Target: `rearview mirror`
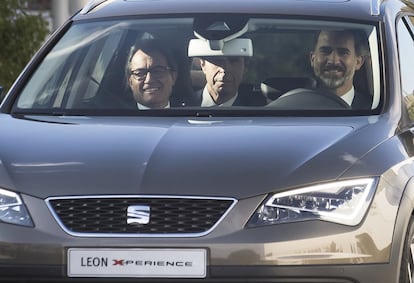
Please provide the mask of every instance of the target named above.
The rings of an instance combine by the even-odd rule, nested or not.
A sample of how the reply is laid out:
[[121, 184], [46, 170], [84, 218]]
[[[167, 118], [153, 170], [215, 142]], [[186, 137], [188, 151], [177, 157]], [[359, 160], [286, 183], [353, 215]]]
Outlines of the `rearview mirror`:
[[228, 41], [218, 40], [195, 39], [191, 39], [189, 43], [188, 50], [188, 56], [191, 57], [221, 56], [241, 56], [245, 57], [248, 56], [253, 56], [253, 48], [252, 44], [251, 39], [243, 38], [236, 38]]

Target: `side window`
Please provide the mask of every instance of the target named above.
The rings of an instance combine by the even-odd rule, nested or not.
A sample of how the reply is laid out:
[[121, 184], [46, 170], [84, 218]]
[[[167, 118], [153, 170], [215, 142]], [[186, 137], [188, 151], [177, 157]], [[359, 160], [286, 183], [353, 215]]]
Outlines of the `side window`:
[[408, 18], [410, 22], [406, 21], [407, 19], [400, 20], [398, 24], [398, 41], [400, 64], [402, 94], [409, 114], [409, 118], [414, 122], [414, 81], [412, 78], [414, 71], [414, 42], [413, 31], [410, 27], [414, 21], [414, 16]]
[[67, 33], [44, 59], [26, 86], [19, 98], [17, 106], [23, 109], [28, 109], [33, 108], [38, 109], [59, 108], [66, 109], [75, 108], [94, 97], [98, 91], [99, 87], [103, 80], [105, 74], [109, 68], [110, 61], [113, 57], [121, 41], [123, 35], [120, 31], [115, 29], [111, 30], [106, 29], [99, 24], [88, 26], [75, 26]]
[[118, 32], [119, 33], [112, 33], [105, 37], [99, 40], [100, 44], [93, 44], [87, 51], [84, 56], [78, 62], [78, 69], [71, 79], [75, 81], [68, 92], [68, 97], [65, 108], [76, 108], [80, 106], [89, 99], [93, 98], [96, 94], [102, 81], [104, 74], [107, 70], [109, 63], [113, 56], [119, 44], [122, 33]]

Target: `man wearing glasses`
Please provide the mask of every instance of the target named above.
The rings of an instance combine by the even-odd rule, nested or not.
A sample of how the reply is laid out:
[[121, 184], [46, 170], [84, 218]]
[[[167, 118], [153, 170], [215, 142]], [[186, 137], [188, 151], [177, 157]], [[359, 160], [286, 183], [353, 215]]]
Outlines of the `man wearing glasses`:
[[177, 64], [169, 50], [165, 49], [160, 45], [153, 41], [148, 41], [142, 43], [132, 51], [130, 59], [128, 63], [128, 83], [138, 107], [140, 110], [151, 109], [157, 109], [170, 108], [170, 98], [177, 79]]

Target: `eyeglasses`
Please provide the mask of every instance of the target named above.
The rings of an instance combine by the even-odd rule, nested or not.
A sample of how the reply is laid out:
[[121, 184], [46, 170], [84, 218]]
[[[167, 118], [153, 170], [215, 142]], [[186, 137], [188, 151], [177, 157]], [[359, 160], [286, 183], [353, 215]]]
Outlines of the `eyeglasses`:
[[173, 69], [167, 66], [154, 66], [156, 67], [148, 68], [140, 68], [133, 70], [130, 71], [130, 73], [135, 79], [140, 80], [144, 80], [149, 72], [150, 74], [151, 72], [151, 76], [158, 79], [164, 77], [169, 71], [173, 70]]

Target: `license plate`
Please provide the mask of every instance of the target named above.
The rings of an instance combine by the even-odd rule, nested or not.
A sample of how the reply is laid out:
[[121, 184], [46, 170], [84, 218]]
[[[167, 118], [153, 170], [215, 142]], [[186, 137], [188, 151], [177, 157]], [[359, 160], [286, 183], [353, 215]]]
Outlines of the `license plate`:
[[100, 249], [70, 248], [68, 251], [68, 264], [67, 271], [69, 277], [148, 277], [181, 278], [202, 278], [206, 277], [207, 253], [205, 249]]

